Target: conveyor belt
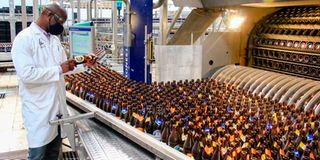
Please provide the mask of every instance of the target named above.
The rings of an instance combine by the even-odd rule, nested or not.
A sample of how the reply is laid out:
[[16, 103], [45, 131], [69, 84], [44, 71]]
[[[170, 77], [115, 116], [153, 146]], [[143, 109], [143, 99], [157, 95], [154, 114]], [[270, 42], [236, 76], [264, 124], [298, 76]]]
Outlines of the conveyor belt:
[[[154, 154], [158, 157], [167, 160], [175, 159], [176, 160], [186, 160], [190, 159], [189, 157], [182, 153], [172, 148], [164, 143], [157, 140], [153, 137], [150, 135], [140, 131], [121, 120], [118, 119], [109, 113], [107, 113], [94, 106], [94, 105], [75, 96], [70, 93], [67, 92], [67, 101], [74, 105], [80, 109], [86, 112], [95, 112], [95, 118], [102, 122], [131, 140], [147, 150]], [[98, 145], [97, 143], [93, 142], [92, 143], [94, 144], [88, 144], [88, 146], [94, 146]], [[100, 154], [103, 151], [99, 151]], [[103, 138], [99, 140], [99, 141], [103, 139]], [[129, 153], [127, 154], [131, 154], [133, 153]], [[87, 135], [90, 136], [92, 135]]]
[[[89, 119], [79, 120], [77, 124], [78, 133], [81, 139], [82, 144], [84, 144], [85, 148], [90, 159], [97, 160], [112, 160], [119, 159], [123, 160], [128, 159], [139, 160], [144, 159], [146, 160], [151, 159], [155, 159], [153, 154], [152, 154], [134, 143], [121, 135], [109, 127], [99, 122]], [[70, 107], [68, 109], [71, 115], [76, 115], [80, 112]]]
[[13, 68], [14, 67], [13, 62], [0, 62], [0, 68]]
[[8, 62], [12, 61], [11, 53], [9, 52], [0, 52], [0, 62]]

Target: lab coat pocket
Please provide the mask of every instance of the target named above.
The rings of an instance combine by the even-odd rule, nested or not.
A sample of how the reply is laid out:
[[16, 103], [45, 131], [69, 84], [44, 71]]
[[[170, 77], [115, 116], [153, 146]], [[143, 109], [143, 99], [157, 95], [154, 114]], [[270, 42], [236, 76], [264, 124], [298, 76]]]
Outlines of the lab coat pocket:
[[[45, 108], [49, 106], [46, 104], [51, 104], [47, 102], [51, 100], [49, 100], [48, 99], [50, 93], [50, 85], [52, 84], [26, 84], [25, 86], [26, 90], [25, 90], [27, 98], [29, 102], [33, 103], [33, 107], [34, 106], [39, 109]], [[49, 98], [50, 99], [51, 99], [51, 97]], [[52, 98], [54, 98], [53, 96]]]

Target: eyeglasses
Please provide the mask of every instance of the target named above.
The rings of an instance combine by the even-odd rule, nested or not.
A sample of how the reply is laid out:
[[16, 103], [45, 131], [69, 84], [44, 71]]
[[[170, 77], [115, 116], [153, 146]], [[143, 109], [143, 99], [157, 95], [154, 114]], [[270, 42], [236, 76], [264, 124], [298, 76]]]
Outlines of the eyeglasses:
[[61, 24], [62, 24], [67, 20], [63, 18], [57, 14], [52, 11], [51, 9], [44, 7], [46, 9], [49, 11], [50, 11], [54, 18], [56, 22], [60, 23]]

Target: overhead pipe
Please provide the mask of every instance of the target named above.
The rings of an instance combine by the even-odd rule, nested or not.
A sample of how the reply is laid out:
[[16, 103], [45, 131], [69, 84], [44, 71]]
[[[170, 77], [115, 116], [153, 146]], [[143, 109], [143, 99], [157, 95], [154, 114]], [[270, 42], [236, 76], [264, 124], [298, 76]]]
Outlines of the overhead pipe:
[[279, 77], [274, 79], [269, 82], [268, 83], [267, 85], [262, 88], [262, 90], [261, 90], [259, 95], [262, 96], [266, 96], [267, 93], [274, 87], [278, 84], [280, 83], [287, 78], [289, 77], [286, 75], [282, 75], [280, 76]]
[[316, 86], [315, 86], [310, 89], [307, 91], [305, 91], [307, 92], [302, 94], [304, 95], [300, 97], [296, 102], [296, 109], [299, 109], [304, 106], [304, 104], [308, 99], [309, 98], [311, 97], [312, 98], [314, 94], [320, 93], [320, 85]]
[[286, 102], [289, 100], [290, 96], [291, 96], [300, 88], [306, 85], [307, 85], [312, 82], [311, 80], [303, 79], [303, 80], [299, 82], [294, 84], [295, 85], [290, 86], [290, 87], [284, 94], [279, 97], [280, 98], [279, 103]]
[[250, 70], [246, 72], [240, 76], [239, 75], [239, 79], [236, 79], [234, 83], [237, 87], [238, 88], [242, 88], [253, 76], [258, 74], [262, 72], [261, 71], [254, 69], [250, 69]]
[[257, 74], [256, 72], [252, 72], [252, 74], [249, 74], [248, 77], [247, 77], [243, 80], [242, 80], [238, 86], [239, 87], [244, 90], [249, 90], [250, 86], [260, 77], [269, 72], [263, 71], [257, 71]]
[[156, 9], [162, 6], [164, 2], [164, 0], [158, 0], [158, 2], [157, 3], [153, 3], [153, 9]]
[[272, 87], [270, 90], [265, 93], [265, 98], [269, 98], [267, 97], [273, 98], [273, 97], [277, 91], [278, 91], [286, 84], [293, 80], [294, 80], [294, 78], [290, 76], [286, 76], [284, 79], [278, 82], [273, 86]]
[[272, 98], [272, 100], [277, 101], [279, 101], [281, 98], [291, 87], [292, 86], [300, 82], [304, 81], [304, 79], [300, 78], [296, 78], [292, 80], [291, 80], [287, 83], [282, 86], [281, 87], [279, 90], [276, 90]]
[[307, 110], [314, 109], [316, 112], [316, 105], [318, 104], [320, 107], [320, 92], [319, 92], [317, 93], [313, 96], [313, 97], [307, 104], [304, 109], [306, 112]]

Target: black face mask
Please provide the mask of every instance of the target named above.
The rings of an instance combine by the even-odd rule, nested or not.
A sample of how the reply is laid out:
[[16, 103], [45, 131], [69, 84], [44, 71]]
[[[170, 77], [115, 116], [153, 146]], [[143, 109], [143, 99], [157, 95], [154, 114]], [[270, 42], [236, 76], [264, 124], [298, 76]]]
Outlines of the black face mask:
[[55, 35], [59, 35], [63, 32], [64, 28], [61, 24], [56, 22], [57, 23], [50, 25], [52, 24], [49, 25], [48, 30], [50, 34]]

